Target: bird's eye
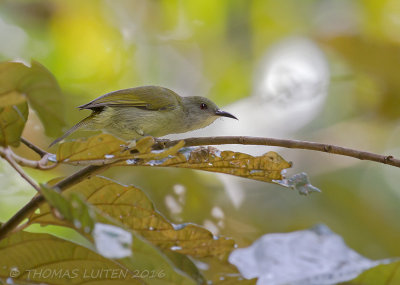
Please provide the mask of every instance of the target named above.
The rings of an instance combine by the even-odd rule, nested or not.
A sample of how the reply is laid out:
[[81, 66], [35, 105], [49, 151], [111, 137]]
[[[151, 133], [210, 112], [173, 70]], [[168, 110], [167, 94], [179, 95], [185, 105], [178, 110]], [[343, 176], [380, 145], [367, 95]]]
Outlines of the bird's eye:
[[203, 103], [200, 104], [200, 109], [204, 110], [208, 108], [207, 104]]

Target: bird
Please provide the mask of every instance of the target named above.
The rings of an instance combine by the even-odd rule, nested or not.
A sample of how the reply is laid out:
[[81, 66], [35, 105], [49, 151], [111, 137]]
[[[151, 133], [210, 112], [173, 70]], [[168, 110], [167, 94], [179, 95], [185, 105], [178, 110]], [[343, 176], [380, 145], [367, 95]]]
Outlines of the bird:
[[199, 96], [191, 96], [183, 97], [168, 88], [157, 86], [141, 86], [114, 91], [101, 96], [85, 104], [77, 107], [81, 110], [87, 109], [93, 111], [89, 116], [80, 121], [51, 143], [50, 147], [61, 141], [74, 132], [80, 129], [85, 130], [100, 130], [123, 140], [133, 142], [145, 136], [151, 136], [156, 138], [171, 134], [183, 133], [194, 130], [206, 127], [222, 116], [238, 120], [235, 116], [227, 112], [221, 110], [214, 102], [207, 98]]

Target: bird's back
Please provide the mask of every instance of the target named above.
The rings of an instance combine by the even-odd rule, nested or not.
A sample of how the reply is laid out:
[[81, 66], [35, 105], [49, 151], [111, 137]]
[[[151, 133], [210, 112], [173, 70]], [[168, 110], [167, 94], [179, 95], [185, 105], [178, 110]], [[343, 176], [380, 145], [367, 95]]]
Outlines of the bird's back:
[[108, 93], [95, 99], [88, 103], [80, 106], [77, 108], [83, 109], [100, 110], [106, 107], [120, 107], [118, 108], [134, 107], [144, 109], [151, 111], [168, 110], [181, 103], [181, 97], [171, 90], [163, 87], [155, 86], [142, 86], [139, 87], [124, 89]]

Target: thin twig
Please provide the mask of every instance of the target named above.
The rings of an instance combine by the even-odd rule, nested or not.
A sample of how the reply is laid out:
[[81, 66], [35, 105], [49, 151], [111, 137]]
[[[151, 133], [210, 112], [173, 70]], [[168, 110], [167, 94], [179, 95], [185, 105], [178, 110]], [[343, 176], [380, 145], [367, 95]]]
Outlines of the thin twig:
[[[400, 167], [400, 159], [396, 159], [391, 155], [381, 155], [373, 153], [339, 146], [328, 144], [304, 141], [285, 139], [281, 139], [257, 137], [237, 136], [223, 136], [219, 137], [199, 137], [183, 139], [185, 142], [185, 146], [219, 145], [228, 144], [255, 145], [275, 146], [287, 148], [301, 149], [317, 151], [351, 157], [363, 160], [367, 160], [385, 164], [397, 167]], [[159, 143], [154, 146], [155, 149], [173, 146], [181, 140], [171, 140], [171, 141]]]
[[33, 179], [29, 177], [27, 173], [25, 173], [23, 169], [15, 162], [12, 156], [12, 151], [8, 148], [6, 148], [5, 151], [4, 159], [15, 169], [20, 176], [32, 186], [35, 190], [39, 192], [40, 190], [40, 188]]
[[20, 137], [21, 142], [23, 143], [28, 147], [37, 153], [40, 157], [44, 157], [46, 154], [50, 154], [32, 143], [26, 139], [22, 137]]

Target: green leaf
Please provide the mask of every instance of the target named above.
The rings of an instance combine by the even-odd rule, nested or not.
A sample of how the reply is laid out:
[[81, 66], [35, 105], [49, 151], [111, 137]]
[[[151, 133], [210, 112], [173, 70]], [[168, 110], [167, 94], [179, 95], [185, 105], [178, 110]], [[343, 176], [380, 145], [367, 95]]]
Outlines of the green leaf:
[[21, 135], [28, 117], [28, 104], [25, 102], [20, 104], [2, 107], [0, 107], [0, 145], [5, 146], [9, 145], [14, 146], [18, 146], [20, 141], [20, 137]]
[[28, 68], [21, 63], [9, 62], [0, 63], [0, 145], [5, 146], [10, 145], [15, 146], [19, 146], [19, 140], [28, 117], [28, 107], [25, 95], [17, 90], [17, 87], [20, 79], [28, 73]]
[[49, 187], [45, 185], [41, 185], [41, 191], [44, 196], [49, 204], [57, 210], [56, 215], [61, 219], [63, 219], [73, 224], [75, 228], [82, 229], [84, 233], [90, 233], [94, 226], [94, 219], [95, 215], [92, 210], [81, 197], [78, 193], [71, 193], [68, 199], [63, 196], [54, 189]]
[[[63, 108], [61, 90], [52, 74], [44, 67], [33, 60], [30, 67], [18, 62], [4, 62], [0, 63], [0, 108], [16, 106], [20, 106], [28, 101], [31, 107], [36, 111], [44, 126], [47, 134], [52, 136], [56, 136], [60, 134], [64, 125]], [[17, 127], [15, 133], [21, 133], [20, 126]]]
[[185, 255], [183, 255], [179, 253], [167, 250], [166, 250], [162, 252], [169, 258], [169, 260], [173, 262], [176, 267], [179, 268], [185, 272], [190, 274], [191, 278], [197, 281], [198, 284], [205, 284], [205, 279], [204, 277], [196, 266], [190, 258]]
[[182, 263], [191, 262], [186, 256], [180, 254], [177, 259], [182, 261], [173, 260], [171, 261], [165, 253], [163, 253], [158, 249], [150, 245], [147, 241], [143, 240], [138, 237], [134, 240], [131, 248], [133, 253], [131, 257], [118, 260], [129, 268], [137, 270], [142, 275], [145, 271], [154, 272], [159, 277], [153, 280], [154, 277], [149, 277], [146, 281], [150, 283], [163, 284], [196, 284], [199, 283], [192, 280], [204, 280], [198, 270], [195, 266], [182, 266]]
[[26, 76], [29, 72], [29, 67], [28, 67], [21, 63], [15, 62], [0, 62], [0, 102], [1, 102], [0, 106], [7, 106], [15, 104], [15, 103], [12, 99], [9, 103], [7, 100], [17, 95], [13, 93], [18, 93], [21, 95], [23, 95], [18, 88], [19, 83], [21, 79]]
[[400, 260], [392, 263], [386, 264], [382, 264], [367, 270], [354, 279], [348, 282], [339, 283], [345, 285], [360, 285], [358, 284], [367, 285], [395, 285], [400, 284]]
[[44, 126], [47, 135], [56, 136], [62, 134], [62, 129], [65, 125], [64, 117], [63, 100], [61, 90], [56, 80], [49, 70], [39, 63], [35, 61], [31, 61], [31, 66], [28, 73], [19, 81], [18, 88], [19, 91], [25, 93], [32, 108], [36, 111]]
[[0, 107], [6, 107], [14, 105], [18, 105], [27, 101], [24, 95], [20, 93], [15, 91], [11, 91], [11, 92], [4, 93], [1, 95], [0, 96]]
[[[68, 282], [71, 284], [80, 284], [91, 281], [104, 282], [104, 284], [143, 284], [140, 279], [132, 278], [134, 274], [133, 270], [106, 258], [87, 248], [59, 238], [46, 234], [29, 233], [21, 231], [11, 235], [0, 242], [0, 258], [1, 262], [0, 273], [0, 278], [11, 281], [10, 276], [15, 283], [23, 282], [36, 283], [42, 282], [48, 284], [64, 284]], [[119, 276], [125, 276], [125, 278], [111, 278], [112, 271]], [[110, 270], [107, 275], [105, 270]], [[97, 279], [90, 276], [97, 276]]]

